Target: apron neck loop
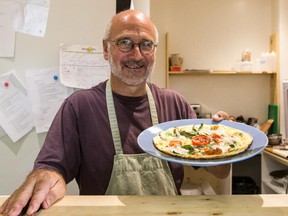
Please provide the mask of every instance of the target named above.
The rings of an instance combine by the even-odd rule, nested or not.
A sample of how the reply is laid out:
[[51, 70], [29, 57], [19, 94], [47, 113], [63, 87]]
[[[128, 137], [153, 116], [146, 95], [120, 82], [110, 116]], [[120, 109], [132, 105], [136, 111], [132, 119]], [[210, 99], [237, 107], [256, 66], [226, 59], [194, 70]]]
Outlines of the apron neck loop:
[[[114, 144], [115, 148], [116, 154], [123, 154], [123, 152], [121, 142], [119, 127], [116, 114], [114, 102], [113, 97], [110, 80], [108, 80], [106, 84], [106, 99], [108, 114], [111, 131]], [[157, 112], [153, 96], [149, 87], [147, 83], [146, 85], [146, 89], [148, 100], [150, 111], [150, 115], [152, 123], [152, 125], [155, 125], [159, 123], [158, 119]]]

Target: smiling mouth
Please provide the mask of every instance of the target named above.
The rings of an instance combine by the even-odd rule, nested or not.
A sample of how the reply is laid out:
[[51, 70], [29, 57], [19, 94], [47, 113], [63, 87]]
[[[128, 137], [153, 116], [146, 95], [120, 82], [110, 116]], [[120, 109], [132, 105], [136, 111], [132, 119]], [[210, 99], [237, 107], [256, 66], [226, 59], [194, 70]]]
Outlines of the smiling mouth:
[[126, 65], [124, 66], [130, 69], [142, 69], [145, 65], [146, 64], [142, 61], [137, 62], [133, 61], [134, 62], [130, 61], [128, 62], [127, 62], [123, 65]]
[[137, 66], [125, 65], [126, 68], [127, 66], [127, 68], [135, 70], [136, 69], [140, 69], [144, 67], [143, 65], [141, 66]]

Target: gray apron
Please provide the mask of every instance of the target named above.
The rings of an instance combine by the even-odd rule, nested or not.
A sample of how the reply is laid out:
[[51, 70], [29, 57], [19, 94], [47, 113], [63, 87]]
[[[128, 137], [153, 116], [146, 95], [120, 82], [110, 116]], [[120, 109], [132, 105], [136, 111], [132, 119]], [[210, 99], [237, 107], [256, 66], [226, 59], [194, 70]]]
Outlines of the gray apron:
[[[106, 96], [107, 106], [112, 135], [116, 153], [114, 160], [113, 169], [108, 187], [106, 191], [106, 195], [177, 195], [177, 191], [169, 166], [167, 162], [151, 156], [147, 153], [137, 154], [123, 154], [118, 124], [115, 110], [110, 81], [108, 80], [106, 87]], [[152, 122], [153, 125], [158, 124], [158, 120], [157, 113], [153, 97], [148, 85], [147, 86], [147, 93], [151, 116]]]

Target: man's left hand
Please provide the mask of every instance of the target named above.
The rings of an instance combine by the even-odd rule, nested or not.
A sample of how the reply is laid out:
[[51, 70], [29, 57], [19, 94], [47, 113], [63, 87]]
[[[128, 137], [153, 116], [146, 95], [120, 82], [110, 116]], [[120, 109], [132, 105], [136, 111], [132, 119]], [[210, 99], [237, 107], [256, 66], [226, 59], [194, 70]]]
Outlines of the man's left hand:
[[217, 113], [213, 115], [212, 119], [217, 122], [224, 120], [228, 120], [229, 118], [229, 117], [228, 113], [227, 113], [223, 111], [218, 111]]

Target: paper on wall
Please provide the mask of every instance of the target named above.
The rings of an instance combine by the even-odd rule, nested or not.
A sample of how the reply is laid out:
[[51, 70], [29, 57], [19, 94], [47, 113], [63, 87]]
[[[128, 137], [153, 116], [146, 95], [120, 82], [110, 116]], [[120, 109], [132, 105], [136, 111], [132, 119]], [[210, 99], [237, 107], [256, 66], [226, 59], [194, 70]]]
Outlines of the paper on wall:
[[108, 62], [104, 59], [102, 51], [94, 46], [70, 45], [62, 45], [60, 48], [60, 79], [62, 84], [68, 87], [84, 89], [87, 89], [109, 78], [110, 70]]
[[54, 117], [66, 97], [67, 98], [73, 91], [73, 89], [66, 87], [62, 85], [58, 78], [59, 76], [59, 68], [44, 68], [42, 69], [33, 69], [26, 71], [26, 78], [28, 97], [32, 106], [32, 110], [35, 128], [37, 133], [47, 132], [51, 124]]
[[6, 135], [6, 133], [2, 127], [0, 127], [0, 138]]
[[19, 87], [20, 83], [15, 81], [16, 79], [13, 73], [8, 73], [0, 76], [0, 125], [11, 139], [14, 143], [32, 130], [34, 126], [32, 117], [31, 108], [26, 95], [19, 89], [23, 89], [23, 87]]
[[13, 26], [14, 9], [15, 5], [13, 2], [9, 1], [0, 1], [0, 57], [12, 57], [14, 56], [15, 42], [15, 32]]
[[14, 20], [14, 27], [15, 31], [40, 37], [44, 37], [45, 36], [48, 17], [50, 4], [50, 0], [27, 0], [23, 1], [18, 1], [17, 4]]

